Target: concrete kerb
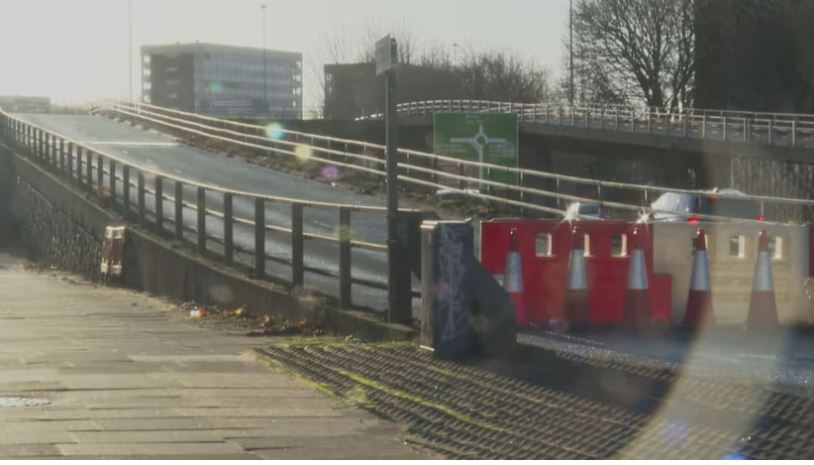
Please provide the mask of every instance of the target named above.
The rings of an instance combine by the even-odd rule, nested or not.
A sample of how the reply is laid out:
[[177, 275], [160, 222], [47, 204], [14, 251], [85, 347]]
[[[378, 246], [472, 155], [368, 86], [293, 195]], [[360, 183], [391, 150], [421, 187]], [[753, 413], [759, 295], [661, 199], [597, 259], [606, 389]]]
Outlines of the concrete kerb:
[[[128, 224], [125, 267], [122, 283], [125, 287], [187, 301], [192, 300], [204, 305], [235, 306], [245, 305], [251, 313], [258, 315], [271, 313], [288, 317], [304, 316], [305, 310], [292, 289], [272, 282], [253, 279], [210, 259], [174, 246], [152, 232], [148, 232], [134, 224]], [[101, 237], [106, 226], [113, 224], [125, 224], [124, 220], [99, 206], [94, 200], [36, 164], [5, 144], [0, 143], [0, 154], [11, 157], [18, 176], [74, 221], [83, 225], [97, 237]], [[326, 305], [324, 309], [327, 324], [336, 331], [372, 340], [412, 340], [416, 335], [416, 330], [411, 327], [387, 323], [370, 314]]]

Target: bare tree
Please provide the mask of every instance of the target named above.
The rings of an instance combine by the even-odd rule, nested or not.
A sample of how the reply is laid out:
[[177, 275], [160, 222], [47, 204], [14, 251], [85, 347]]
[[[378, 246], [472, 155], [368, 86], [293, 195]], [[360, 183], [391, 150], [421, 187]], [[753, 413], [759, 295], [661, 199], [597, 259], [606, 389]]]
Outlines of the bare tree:
[[545, 99], [550, 95], [549, 82], [549, 74], [546, 69], [525, 61], [507, 51], [477, 52], [469, 52], [455, 72], [459, 77], [464, 94], [469, 98], [476, 99], [518, 102], [539, 102]]
[[674, 111], [691, 103], [695, 64], [695, 42], [693, 18], [695, 0], [577, 0], [574, 14], [574, 52], [577, 63], [574, 70], [578, 82], [574, 85], [583, 87], [575, 92], [578, 97], [614, 102], [642, 103], [647, 106]]
[[[548, 98], [550, 94], [548, 70], [505, 50], [479, 51], [470, 46], [464, 51], [462, 59], [453, 61], [453, 48], [437, 44], [428, 44], [418, 39], [405, 26], [389, 28], [398, 41], [399, 63], [410, 66], [403, 73], [402, 87], [405, 93], [416, 99], [464, 98], [516, 102], [539, 102]], [[385, 30], [379, 24], [369, 23], [355, 30], [334, 30], [332, 34], [324, 36], [325, 45], [320, 59], [321, 63], [373, 63], [375, 59], [375, 42], [386, 34]], [[319, 87], [321, 104], [319, 109], [313, 112], [313, 116], [324, 114], [328, 83], [325, 82], [324, 70], [320, 67], [312, 70]]]

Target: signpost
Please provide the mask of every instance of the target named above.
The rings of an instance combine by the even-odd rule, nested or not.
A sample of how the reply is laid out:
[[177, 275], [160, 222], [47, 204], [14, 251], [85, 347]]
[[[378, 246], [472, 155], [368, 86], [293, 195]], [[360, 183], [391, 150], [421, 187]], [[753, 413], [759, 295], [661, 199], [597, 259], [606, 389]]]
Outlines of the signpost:
[[388, 262], [388, 320], [393, 323], [412, 324], [412, 308], [411, 281], [408, 251], [408, 239], [406, 220], [398, 217], [398, 125], [396, 103], [396, 87], [397, 41], [389, 35], [376, 42], [375, 50], [377, 75], [385, 75], [386, 107], [385, 117], [386, 143], [387, 228]]
[[[516, 114], [452, 113], [435, 113], [434, 118], [434, 150], [436, 154], [461, 159], [516, 168], [518, 164], [518, 123]], [[518, 184], [518, 174], [502, 170], [486, 170], [481, 165], [478, 170], [478, 178], [510, 184]]]

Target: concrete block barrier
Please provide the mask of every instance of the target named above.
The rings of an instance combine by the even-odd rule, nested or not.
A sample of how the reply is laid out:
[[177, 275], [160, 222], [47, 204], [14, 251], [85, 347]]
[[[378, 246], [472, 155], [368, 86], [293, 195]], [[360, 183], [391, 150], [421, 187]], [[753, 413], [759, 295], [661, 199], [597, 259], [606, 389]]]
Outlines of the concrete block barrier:
[[724, 223], [703, 222], [698, 224], [678, 223], [657, 223], [653, 225], [654, 243], [654, 269], [656, 273], [666, 273], [672, 276], [673, 287], [671, 292], [672, 322], [677, 325], [683, 320], [688, 298], [693, 264], [693, 241], [699, 228], [703, 228], [706, 233], [713, 307], [717, 324], [723, 326], [741, 326], [746, 321], [753, 284], [760, 231], [765, 229], [769, 237], [769, 246], [779, 320], [782, 325], [802, 324], [807, 325], [814, 324], [814, 307], [806, 295], [805, 284], [811, 273], [811, 227], [802, 225], [782, 225], [732, 222]]

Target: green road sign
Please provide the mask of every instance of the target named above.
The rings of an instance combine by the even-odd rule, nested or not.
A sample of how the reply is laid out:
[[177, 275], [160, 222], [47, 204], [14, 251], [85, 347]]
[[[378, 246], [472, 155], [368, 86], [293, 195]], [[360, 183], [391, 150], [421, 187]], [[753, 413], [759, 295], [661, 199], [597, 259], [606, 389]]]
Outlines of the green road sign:
[[[518, 123], [516, 114], [454, 113], [435, 113], [434, 118], [434, 149], [436, 154], [457, 158], [516, 168], [518, 164]], [[470, 175], [498, 182], [517, 185], [518, 181], [518, 174], [500, 170], [483, 168], [473, 173], [471, 169], [466, 170]]]

